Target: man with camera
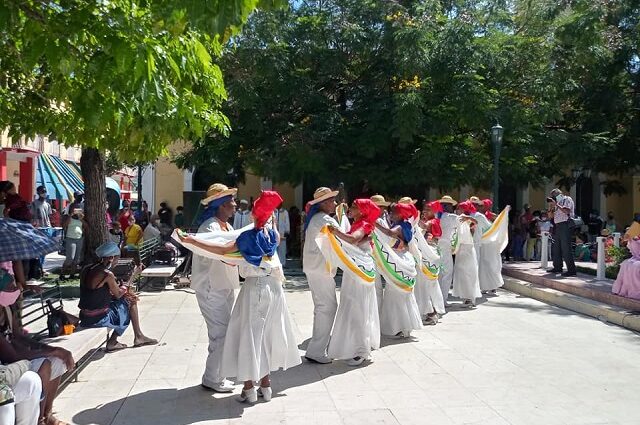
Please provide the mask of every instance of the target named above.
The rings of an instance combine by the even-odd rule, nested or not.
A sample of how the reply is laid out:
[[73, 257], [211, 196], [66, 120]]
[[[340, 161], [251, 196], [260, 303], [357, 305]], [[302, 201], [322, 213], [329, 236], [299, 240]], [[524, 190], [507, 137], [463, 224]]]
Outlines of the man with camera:
[[[549, 203], [549, 214], [553, 216], [554, 222], [555, 240], [552, 247], [553, 268], [548, 272], [555, 273], [561, 273], [565, 277], [576, 276], [576, 268], [571, 247], [571, 239], [574, 226], [574, 203], [571, 197], [564, 195], [560, 189], [556, 188], [551, 191], [550, 196], [547, 200]], [[562, 273], [563, 267], [563, 259], [567, 267], [567, 272]]]

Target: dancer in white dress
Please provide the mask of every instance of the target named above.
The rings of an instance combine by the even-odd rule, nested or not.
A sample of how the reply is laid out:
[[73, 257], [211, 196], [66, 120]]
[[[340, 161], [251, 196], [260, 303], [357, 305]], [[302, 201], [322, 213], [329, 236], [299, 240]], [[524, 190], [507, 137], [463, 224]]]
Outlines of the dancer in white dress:
[[[245, 383], [239, 400], [243, 402], [255, 403], [259, 395], [269, 402], [272, 394], [270, 379], [270, 372], [280, 369], [285, 370], [301, 363], [282, 286], [284, 279], [281, 265], [277, 256], [279, 237], [277, 230], [265, 226], [282, 199], [277, 192], [263, 191], [254, 204], [252, 215], [254, 219], [254, 228], [244, 231], [238, 235], [236, 240], [221, 244], [183, 235], [179, 238], [187, 248], [191, 246], [219, 255], [230, 255], [239, 252], [243, 260], [239, 263], [240, 273], [245, 279], [232, 312], [223, 352], [222, 365], [223, 373]], [[259, 382], [259, 390], [254, 386], [254, 382]]]
[[336, 207], [335, 199], [338, 192], [325, 187], [320, 187], [314, 193], [314, 199], [306, 204], [306, 216], [304, 224], [305, 238], [303, 252], [303, 271], [306, 275], [314, 306], [314, 313], [312, 337], [309, 341], [305, 357], [309, 361], [321, 364], [331, 363], [331, 359], [327, 355], [327, 349], [338, 306], [336, 292], [336, 284], [334, 278], [336, 269], [328, 265], [326, 260], [315, 241], [320, 231], [326, 225], [339, 227], [339, 223], [329, 215], [335, 211]]
[[409, 271], [408, 275], [413, 275], [413, 287], [398, 286], [393, 276], [389, 277], [382, 309], [381, 324], [381, 331], [383, 335], [408, 338], [412, 330], [418, 330], [422, 328], [422, 321], [413, 290], [417, 273], [415, 259], [408, 249], [413, 237], [413, 225], [409, 220], [417, 221], [419, 213], [413, 204], [411, 198], [404, 198], [392, 206], [391, 220], [394, 225], [389, 229], [376, 223], [376, 230], [393, 239], [392, 248], [401, 261], [395, 262], [392, 272], [388, 264], [381, 268], [384, 274], [401, 272], [399, 266], [401, 262]]
[[[351, 366], [357, 366], [363, 363], [369, 357], [371, 350], [379, 348], [380, 340], [380, 327], [375, 290], [375, 286], [360, 280], [354, 274], [344, 273], [342, 281], [340, 296], [340, 302], [328, 351], [329, 358], [347, 360], [347, 364]], [[336, 237], [365, 250], [371, 250], [371, 235], [374, 229], [374, 224], [379, 215], [379, 208], [369, 199], [355, 199], [350, 211], [354, 221], [348, 234], [335, 227], [328, 228]]]
[[474, 232], [480, 230], [474, 229], [478, 222], [470, 216], [475, 212], [475, 207], [470, 202], [466, 201], [459, 204], [459, 208], [463, 214], [460, 217], [459, 248], [456, 255], [456, 259], [454, 268], [453, 287], [453, 295], [462, 299], [464, 307], [475, 307], [475, 300], [481, 297], [478, 274], [478, 260], [474, 244]]
[[[234, 384], [221, 375], [220, 368], [225, 337], [234, 301], [234, 290], [239, 288], [238, 267], [221, 261], [194, 254], [192, 261], [191, 288], [195, 293], [197, 301], [207, 327], [209, 342], [207, 360], [201, 383], [202, 387], [217, 392], [231, 392]], [[210, 186], [202, 202], [205, 208], [200, 218], [201, 222], [197, 233], [206, 233], [234, 230], [228, 222], [235, 212], [236, 205], [233, 198], [238, 189], [230, 188], [223, 184], [217, 183]]]
[[424, 232], [423, 237], [429, 246], [424, 248], [434, 250], [429, 253], [434, 255], [435, 261], [429, 263], [428, 258], [424, 258], [426, 253], [422, 253], [422, 267], [426, 268], [425, 272], [419, 272], [414, 292], [416, 299], [423, 321], [423, 325], [436, 325], [439, 320], [439, 315], [445, 314], [445, 309], [444, 302], [440, 286], [438, 280], [442, 266], [442, 261], [437, 248], [438, 239], [442, 236], [442, 230], [440, 224], [440, 220], [436, 215], [442, 213], [442, 207], [438, 200], [424, 204], [423, 211], [423, 219], [418, 223]]
[[508, 206], [497, 216], [490, 211], [491, 201], [487, 199], [479, 201], [482, 205], [478, 204], [473, 198], [469, 199], [477, 206], [479, 212], [474, 216], [483, 230], [482, 235], [480, 238], [481, 247], [478, 258], [479, 264], [479, 279], [481, 292], [496, 294], [497, 288], [502, 287], [504, 283], [502, 275], [502, 252], [506, 247], [508, 243], [508, 214], [510, 210], [510, 206]]
[[[376, 221], [376, 223], [386, 228], [390, 228], [389, 218], [388, 214], [387, 209], [390, 204], [382, 195], [375, 195], [370, 198], [380, 209], [380, 213], [379, 217]], [[383, 282], [384, 278], [380, 272], [376, 273], [375, 283], [376, 295], [378, 306], [378, 311], [380, 318], [382, 314], [383, 299], [384, 295], [384, 286]]]
[[445, 195], [439, 201], [443, 209], [440, 218], [440, 224], [442, 231], [442, 235], [438, 241], [438, 245], [440, 252], [442, 264], [442, 269], [439, 276], [439, 281], [444, 302], [446, 307], [450, 289], [452, 285], [454, 269], [453, 254], [458, 242], [458, 234], [460, 222], [459, 218], [454, 212], [454, 207], [458, 204], [452, 197]]

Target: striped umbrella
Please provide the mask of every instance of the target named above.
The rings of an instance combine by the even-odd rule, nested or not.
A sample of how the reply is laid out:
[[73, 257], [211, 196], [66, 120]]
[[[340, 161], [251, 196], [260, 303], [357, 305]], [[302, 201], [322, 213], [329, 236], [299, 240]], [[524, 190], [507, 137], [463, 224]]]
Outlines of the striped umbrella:
[[0, 245], [0, 261], [11, 261], [38, 258], [52, 252], [57, 251], [59, 245], [57, 241], [49, 236], [41, 230], [34, 228], [31, 224], [11, 219], [0, 218], [0, 239], [2, 242]]

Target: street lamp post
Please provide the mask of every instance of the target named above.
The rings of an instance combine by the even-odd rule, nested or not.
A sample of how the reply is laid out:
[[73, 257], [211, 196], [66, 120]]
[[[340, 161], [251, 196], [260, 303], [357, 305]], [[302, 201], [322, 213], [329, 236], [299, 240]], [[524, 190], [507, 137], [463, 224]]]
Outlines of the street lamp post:
[[497, 212], [500, 210], [499, 201], [499, 160], [500, 156], [504, 130], [502, 126], [498, 123], [491, 128], [491, 138], [494, 149], [494, 162], [493, 189], [493, 203], [495, 211]]

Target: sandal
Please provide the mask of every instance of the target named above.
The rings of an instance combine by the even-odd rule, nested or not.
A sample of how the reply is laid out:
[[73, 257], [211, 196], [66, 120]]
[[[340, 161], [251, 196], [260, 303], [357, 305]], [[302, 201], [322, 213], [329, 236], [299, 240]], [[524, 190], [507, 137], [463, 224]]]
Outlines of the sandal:
[[145, 346], [154, 345], [158, 344], [158, 340], [146, 337], [145, 338], [145, 339], [140, 342], [135, 342], [134, 340], [134, 347], [140, 347]]
[[68, 423], [60, 420], [56, 418], [52, 415], [49, 415], [46, 419], [44, 418], [41, 419], [39, 425], [69, 425]]
[[125, 344], [118, 342], [112, 346], [104, 348], [106, 349], [104, 350], [108, 353], [119, 351], [125, 349], [129, 347]]

